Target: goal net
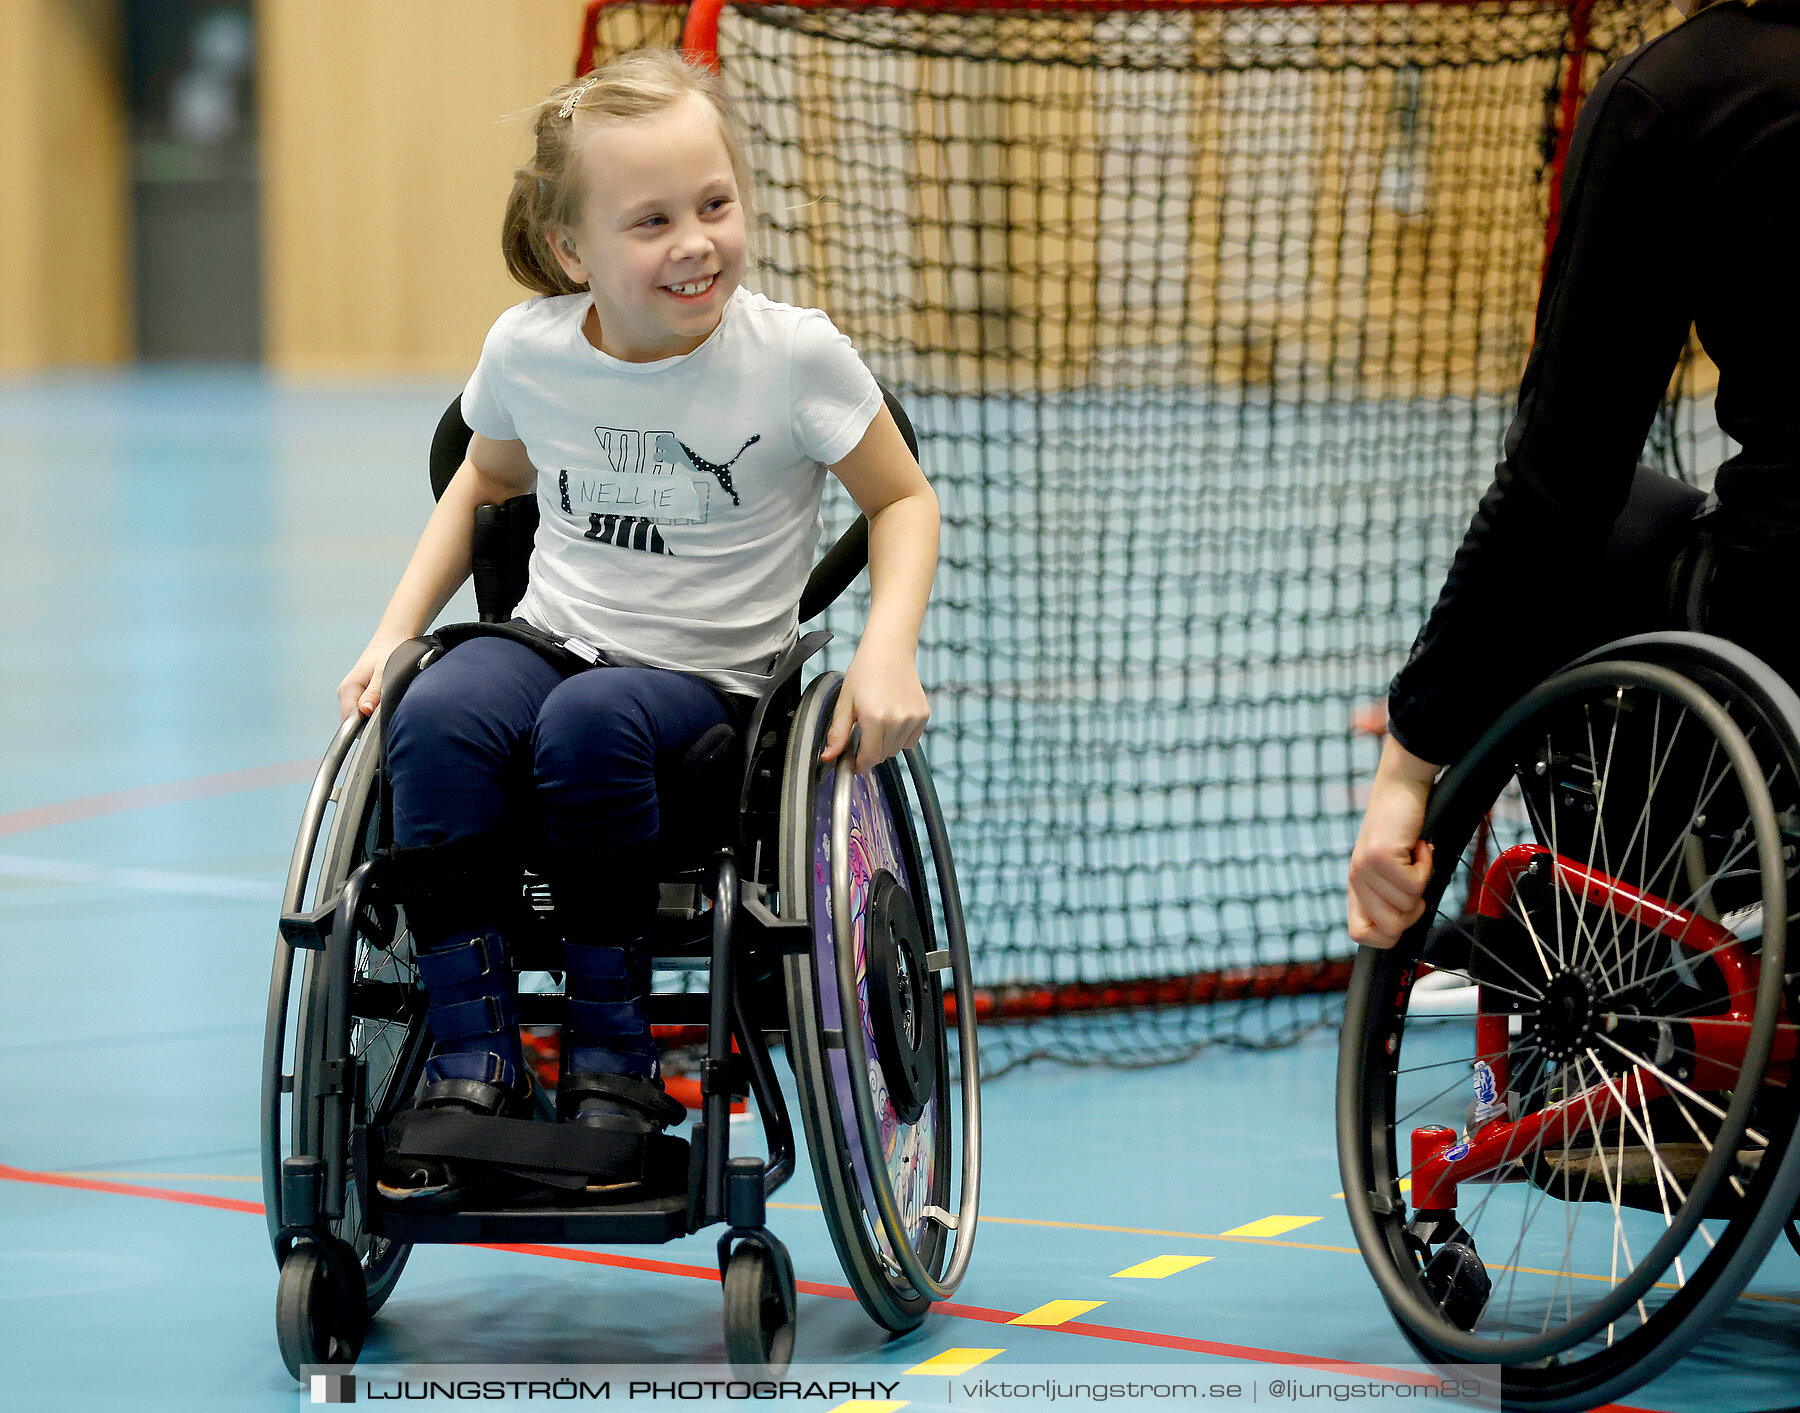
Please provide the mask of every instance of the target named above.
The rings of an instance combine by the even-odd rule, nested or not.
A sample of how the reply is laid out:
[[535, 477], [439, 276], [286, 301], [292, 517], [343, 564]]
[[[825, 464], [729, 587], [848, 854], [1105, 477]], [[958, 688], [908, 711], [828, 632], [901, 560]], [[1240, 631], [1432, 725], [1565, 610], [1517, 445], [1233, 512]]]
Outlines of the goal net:
[[[985, 1018], [991, 1069], [1037, 1055], [1125, 1064], [1159, 1063], [1214, 1042], [1278, 1045], [1327, 1020], [1348, 972], [1342, 878], [1377, 746], [1355, 726], [1403, 658], [1495, 463], [1527, 352], [1559, 176], [1579, 98], [1605, 66], [1668, 22], [1661, 4], [1633, 1], [1043, 3], [663, 4], [603, 0], [590, 9], [582, 64], [648, 41], [715, 55], [752, 131], [759, 264], [748, 283], [775, 298], [825, 309], [910, 411], [944, 514], [943, 558], [919, 664], [935, 705], [927, 742], [958, 851]], [[867, 604], [852, 594], [830, 614], [844, 663]]]

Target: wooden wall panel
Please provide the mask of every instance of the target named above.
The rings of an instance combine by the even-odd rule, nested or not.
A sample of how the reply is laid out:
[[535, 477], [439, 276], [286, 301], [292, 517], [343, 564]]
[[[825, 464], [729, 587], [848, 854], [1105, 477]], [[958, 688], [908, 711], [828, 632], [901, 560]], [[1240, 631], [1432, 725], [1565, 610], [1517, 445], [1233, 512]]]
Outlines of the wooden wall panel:
[[529, 141], [521, 111], [573, 72], [583, 4], [573, 0], [260, 0], [259, 17], [267, 360], [273, 369], [297, 375], [464, 374], [472, 367], [487, 329], [500, 310], [529, 296], [505, 274], [497, 236], [511, 176]]
[[0, 370], [25, 371], [62, 365], [109, 364], [129, 356], [132, 340], [127, 278], [128, 204], [125, 127], [118, 81], [118, 34], [115, 7], [104, 0], [0, 0]]

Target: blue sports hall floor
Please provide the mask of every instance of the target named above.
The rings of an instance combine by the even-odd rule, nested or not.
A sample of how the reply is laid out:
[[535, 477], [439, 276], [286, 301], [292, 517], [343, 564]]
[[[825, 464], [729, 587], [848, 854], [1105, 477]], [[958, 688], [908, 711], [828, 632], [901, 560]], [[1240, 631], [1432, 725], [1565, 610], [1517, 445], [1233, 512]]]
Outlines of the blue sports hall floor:
[[[181, 1409], [290, 1408], [309, 1400], [283, 1369], [274, 1334], [275, 1269], [260, 1211], [257, 1078], [279, 890], [310, 773], [336, 722], [333, 687], [363, 643], [429, 509], [423, 455], [448, 385], [291, 389], [249, 374], [191, 372], [0, 384], [0, 644], [0, 1409]], [[847, 1294], [804, 1165], [771, 1217], [803, 1280], [797, 1357], [897, 1376], [951, 1350], [972, 1367], [1183, 1365], [1233, 1359], [1265, 1378], [1316, 1360], [1392, 1367], [1413, 1362], [1357, 1255], [1342, 1211], [1331, 1127], [1334, 1037], [1327, 1032], [1271, 1054], [1212, 1051], [1177, 1066], [1126, 1073], [1032, 1065], [988, 1086], [984, 1219], [975, 1266], [953, 1305], [899, 1340], [884, 1335]], [[714, 1364], [723, 1358], [712, 1231], [664, 1247], [529, 1254], [470, 1247], [419, 1248], [371, 1331], [360, 1364]], [[1782, 1244], [1732, 1313], [1678, 1364], [1627, 1400], [1657, 1410], [1770, 1410], [1800, 1399], [1800, 1260]], [[944, 1380], [914, 1381], [881, 1407], [940, 1407]], [[1159, 1256], [1168, 1275], [1129, 1279], [1119, 1273]], [[1038, 1325], [1011, 1323], [1062, 1300]]]

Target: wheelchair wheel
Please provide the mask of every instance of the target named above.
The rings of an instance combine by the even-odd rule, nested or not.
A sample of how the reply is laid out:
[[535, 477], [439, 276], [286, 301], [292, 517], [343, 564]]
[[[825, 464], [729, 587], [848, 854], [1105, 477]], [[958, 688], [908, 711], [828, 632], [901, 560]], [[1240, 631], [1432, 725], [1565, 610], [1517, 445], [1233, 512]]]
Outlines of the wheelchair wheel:
[[354, 1253], [342, 1243], [329, 1239], [296, 1243], [283, 1260], [278, 1288], [276, 1317], [278, 1341], [285, 1366], [296, 1381], [305, 1382], [304, 1367], [311, 1365], [354, 1365], [370, 1318]]
[[[321, 1200], [326, 1229], [356, 1256], [366, 1290], [367, 1313], [377, 1312], [392, 1290], [411, 1248], [366, 1230], [354, 1140], [362, 1127], [386, 1121], [411, 1101], [430, 1049], [424, 1006], [403, 914], [377, 901], [360, 909], [353, 931], [349, 994], [339, 994], [329, 951], [306, 951], [298, 983], [291, 1082], [278, 1079], [275, 1086], [292, 1088], [286, 1117], [292, 1153], [322, 1158], [327, 1173]], [[313, 902], [320, 905], [338, 893], [378, 847], [378, 765], [373, 734], [363, 734], [333, 795], [337, 803], [321, 856]], [[279, 1204], [279, 1129], [265, 1133], [265, 1192], [275, 1191], [270, 1209], [273, 1233]], [[348, 1029], [349, 1072], [337, 1078], [328, 1037], [335, 1012]], [[265, 1055], [265, 1105], [269, 1070], [281, 1064], [272, 997], [270, 1032]], [[276, 970], [280, 982], [288, 945], [279, 940]], [[308, 845], [304, 830], [295, 863]], [[296, 898], [283, 911], [300, 910]]]
[[[1745, 676], [1743, 661], [1700, 638], [1654, 662], [1601, 656], [1555, 676], [1518, 703], [1434, 789], [1424, 826], [1435, 859], [1426, 915], [1392, 951], [1359, 954], [1347, 1003], [1338, 1074], [1338, 1147], [1349, 1212], [1364, 1257], [1408, 1341], [1434, 1363], [1500, 1364], [1509, 1406], [1582, 1409], [1617, 1396], [1672, 1362], [1743, 1288], [1792, 1210], [1800, 1156], [1785, 1073], [1792, 1031], [1780, 1026], [1800, 735], [1800, 704]], [[1421, 964], [1462, 972], [1479, 986], [1476, 1023], [1406, 1014]]]
[[731, 1254], [723, 1275], [724, 1325], [728, 1360], [738, 1377], [750, 1380], [782, 1375], [791, 1361], [795, 1337], [797, 1298], [791, 1267], [783, 1267], [759, 1241], [742, 1241]]
[[[947, 838], [923, 754], [909, 750], [906, 775], [891, 761], [864, 777], [819, 763], [842, 675], [831, 673], [814, 681], [802, 698], [789, 739], [781, 822], [780, 896], [783, 915], [811, 920], [812, 949], [784, 961], [791, 1023], [790, 1046], [804, 1127], [828, 1227], [849, 1281], [874, 1320], [897, 1333], [916, 1327], [934, 1299], [948, 1298], [966, 1271], [978, 1218], [980, 1155], [979, 1086], [967, 944]], [[954, 990], [961, 1084], [952, 1080], [943, 973]], [[910, 776], [936, 875], [928, 877], [906, 789]], [[961, 1167], [957, 1211], [949, 1210], [954, 1168]], [[960, 1090], [960, 1143], [954, 1111]], [[941, 943], [934, 900], [944, 917]]]

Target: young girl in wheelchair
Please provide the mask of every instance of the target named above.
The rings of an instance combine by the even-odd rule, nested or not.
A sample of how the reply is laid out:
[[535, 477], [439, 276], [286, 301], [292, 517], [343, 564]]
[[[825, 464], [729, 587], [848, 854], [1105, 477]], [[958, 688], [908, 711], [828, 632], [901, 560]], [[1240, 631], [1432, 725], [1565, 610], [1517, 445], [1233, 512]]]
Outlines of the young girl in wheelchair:
[[[338, 689], [343, 715], [377, 709], [382, 667], [395, 646], [424, 632], [470, 572], [475, 509], [536, 490], [540, 519], [518, 619], [596, 655], [596, 667], [569, 674], [517, 640], [478, 636], [455, 647], [414, 681], [388, 722], [395, 876], [407, 913], [435, 1046], [417, 1106], [520, 1117], [530, 1109], [508, 950], [527, 866], [547, 880], [562, 936], [569, 1010], [557, 1095], [560, 1120], [625, 1134], [637, 1151], [685, 1111], [663, 1092], [647, 1012], [659, 836], [676, 767], [705, 735], [741, 721], [797, 628], [797, 605], [816, 548], [826, 467], [836, 474], [868, 518], [872, 606], [833, 718], [824, 758], [841, 757], [859, 726], [858, 771], [917, 743], [929, 713], [914, 658], [937, 555], [938, 506], [865, 365], [827, 316], [746, 291], [751, 193], [743, 141], [716, 77], [668, 50], [630, 54], [551, 94], [535, 113], [533, 158], [516, 173], [502, 232], [508, 270], [535, 295], [496, 320], [460, 402], [473, 437], [367, 647]], [[462, 1200], [481, 1174], [442, 1160], [387, 1155], [377, 1177], [384, 1198], [427, 1208]], [[644, 1166], [629, 1160], [587, 1184], [600, 1200], [637, 1192]]]

